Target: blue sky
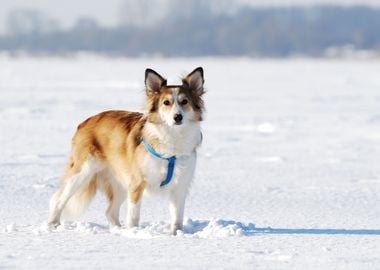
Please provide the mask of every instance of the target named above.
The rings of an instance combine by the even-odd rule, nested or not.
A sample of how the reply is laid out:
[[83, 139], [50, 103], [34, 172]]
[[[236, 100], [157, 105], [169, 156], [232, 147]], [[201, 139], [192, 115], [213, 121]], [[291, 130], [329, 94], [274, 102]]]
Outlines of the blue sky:
[[[60, 24], [64, 27], [70, 27], [80, 16], [89, 16], [95, 18], [101, 25], [110, 26], [116, 25], [120, 17], [120, 7], [124, 0], [67, 0], [63, 1], [51, 0], [1, 0], [0, 19], [0, 33], [4, 33], [6, 29], [6, 19], [10, 11], [22, 7], [26, 7], [38, 9], [59, 20]], [[366, 4], [380, 7], [380, 0], [236, 0], [238, 1], [262, 6], [299, 4], [306, 5], [318, 3], [343, 4], [347, 5], [352, 4]]]

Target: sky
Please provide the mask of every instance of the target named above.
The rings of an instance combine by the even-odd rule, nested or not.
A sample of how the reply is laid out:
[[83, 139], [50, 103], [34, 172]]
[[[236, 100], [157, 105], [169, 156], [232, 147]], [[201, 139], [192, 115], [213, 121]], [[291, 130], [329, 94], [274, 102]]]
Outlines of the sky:
[[[47, 14], [51, 17], [58, 20], [62, 27], [67, 28], [73, 25], [78, 18], [83, 17], [91, 17], [96, 19], [102, 26], [112, 26], [116, 25], [120, 19], [120, 8], [124, 0], [67, 0], [63, 1], [53, 0], [1, 0], [0, 17], [0, 33], [6, 33], [6, 23], [9, 12], [18, 8], [30, 8], [37, 9]], [[380, 7], [380, 0], [235, 0], [239, 2], [262, 6], [268, 6], [288, 5], [295, 4], [300, 5], [321, 4], [321, 3], [350, 5], [353, 4], [360, 4], [376, 6]]]

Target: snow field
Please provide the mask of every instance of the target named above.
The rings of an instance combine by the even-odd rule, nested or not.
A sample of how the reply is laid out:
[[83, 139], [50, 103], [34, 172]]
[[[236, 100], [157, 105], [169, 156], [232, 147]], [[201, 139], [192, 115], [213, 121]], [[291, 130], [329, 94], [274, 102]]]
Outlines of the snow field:
[[[380, 90], [380, 61], [320, 60], [256, 60], [241, 58], [219, 59], [210, 58], [178, 59], [115, 59], [85, 56], [74, 58], [11, 58], [1, 55], [0, 60], [0, 269], [123, 269], [127, 268], [156, 269], [375, 269], [380, 267]], [[55, 233], [46, 227], [49, 199], [55, 190], [69, 151], [70, 140], [78, 123], [93, 114], [110, 109], [142, 110], [143, 106], [143, 72], [148, 66], [169, 77], [169, 82], [178, 83], [178, 76], [198, 66], [204, 66], [207, 91], [206, 98], [207, 117], [203, 124], [204, 141], [199, 153], [197, 172], [187, 202], [184, 232], [176, 237], [169, 235], [169, 218], [166, 200], [149, 197], [143, 201], [141, 225], [136, 229], [108, 231], [104, 214], [106, 208], [105, 199], [99, 194], [81, 220], [65, 222]], [[126, 216], [124, 207], [120, 217]]]

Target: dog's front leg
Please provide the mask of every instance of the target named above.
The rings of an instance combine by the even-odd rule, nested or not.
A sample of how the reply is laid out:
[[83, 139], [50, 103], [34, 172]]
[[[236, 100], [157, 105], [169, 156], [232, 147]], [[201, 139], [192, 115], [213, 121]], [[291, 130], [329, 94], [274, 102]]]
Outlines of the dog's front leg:
[[183, 222], [184, 214], [185, 202], [189, 187], [193, 177], [195, 169], [196, 159], [196, 153], [195, 153], [187, 159], [183, 160], [184, 164], [185, 164], [180, 171], [177, 184], [171, 191], [169, 197], [169, 206], [171, 217], [171, 231], [173, 235], [176, 235], [178, 230], [183, 230]]
[[127, 213], [126, 224], [127, 228], [131, 228], [136, 227], [139, 225], [140, 214], [141, 202], [141, 198], [138, 202], [134, 202], [129, 199], [128, 200], [128, 208]]
[[145, 186], [144, 182], [142, 182], [138, 185], [133, 187], [129, 187], [128, 192], [128, 205], [126, 223], [127, 228], [137, 227], [139, 224], [140, 214], [140, 210], [141, 206], [142, 196]]
[[186, 188], [182, 187], [178, 187], [175, 189], [171, 191], [169, 198], [169, 206], [171, 217], [171, 234], [176, 235], [178, 230], [183, 230], [183, 223], [184, 211], [186, 195]]

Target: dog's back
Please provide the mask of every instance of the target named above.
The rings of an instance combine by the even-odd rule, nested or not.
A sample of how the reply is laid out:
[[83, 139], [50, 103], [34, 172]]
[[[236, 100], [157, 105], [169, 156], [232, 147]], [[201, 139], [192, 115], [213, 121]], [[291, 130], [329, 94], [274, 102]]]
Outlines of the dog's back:
[[[130, 158], [138, 145], [141, 135], [141, 131], [145, 121], [143, 114], [134, 112], [122, 111], [106, 111], [91, 117], [86, 120], [79, 125], [72, 141], [70, 157], [62, 179], [62, 185], [66, 185], [71, 176], [79, 173], [86, 162], [91, 163], [95, 169], [96, 173], [92, 177], [87, 184], [80, 188], [69, 200], [63, 211], [63, 216], [67, 218], [72, 218], [80, 216], [86, 208], [98, 189], [104, 192], [111, 203], [115, 196], [112, 185], [123, 185], [116, 180], [122, 178], [114, 176], [122, 169], [134, 166], [134, 160]], [[121, 164], [121, 169], [116, 168]]]
[[145, 122], [143, 114], [135, 112], [121, 111], [106, 111], [89, 118], [80, 124], [72, 140], [72, 145], [70, 157], [70, 161], [68, 165], [68, 171], [77, 172], [84, 162], [91, 156], [99, 160], [106, 162], [110, 162], [116, 156], [119, 158], [125, 158], [127, 150], [128, 151], [134, 150], [139, 143], [138, 139], [141, 135], [142, 128]]

